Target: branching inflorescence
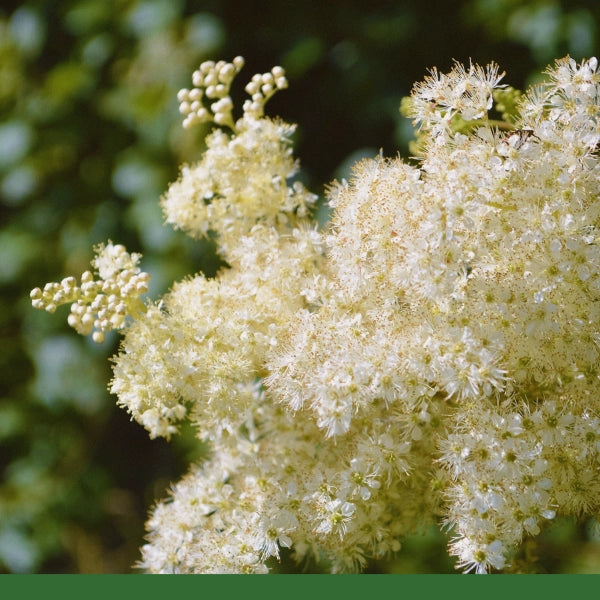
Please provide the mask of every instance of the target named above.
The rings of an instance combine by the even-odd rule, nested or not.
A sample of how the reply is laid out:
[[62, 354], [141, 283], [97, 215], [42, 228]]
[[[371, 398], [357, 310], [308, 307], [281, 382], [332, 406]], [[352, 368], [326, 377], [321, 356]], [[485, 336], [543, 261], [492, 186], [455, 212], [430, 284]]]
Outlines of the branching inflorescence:
[[[266, 561], [287, 547], [298, 561], [312, 555], [334, 572], [359, 570], [367, 561], [398, 551], [403, 537], [434, 521], [451, 529], [450, 550], [465, 571], [487, 572], [509, 568], [512, 555], [526, 537], [536, 535], [558, 515], [596, 518], [600, 505], [600, 347], [600, 169], [597, 148], [600, 141], [600, 76], [595, 58], [577, 64], [567, 56], [548, 69], [549, 82], [523, 95], [502, 86], [498, 66], [456, 65], [448, 75], [436, 71], [415, 87], [405, 108], [419, 126], [420, 165], [378, 157], [357, 164], [350, 181], [334, 182], [327, 193], [334, 216], [325, 232], [318, 230], [310, 215], [316, 197], [294, 179], [297, 167], [289, 144], [293, 126], [264, 116], [264, 102], [288, 85], [282, 68], [251, 78], [242, 116], [235, 122], [229, 86], [244, 64], [239, 56], [232, 62], [204, 63], [193, 76], [194, 89], [179, 92], [185, 127], [209, 120], [217, 126], [207, 137], [207, 151], [198, 163], [184, 167], [161, 201], [168, 222], [195, 237], [212, 235], [228, 267], [211, 279], [198, 275], [176, 284], [159, 302], [141, 301], [148, 279], [137, 267], [139, 257], [111, 244], [100, 248], [94, 264], [101, 279], [85, 273], [79, 287], [71, 277], [32, 292], [33, 305], [51, 312], [61, 303], [72, 303], [69, 323], [81, 334], [125, 328], [111, 386], [121, 405], [155, 437], [175, 434], [180, 420], [188, 418], [211, 449], [209, 459], [195, 466], [152, 511], [140, 566], [151, 572], [208, 573], [266, 573]], [[489, 118], [495, 100], [503, 121]]]

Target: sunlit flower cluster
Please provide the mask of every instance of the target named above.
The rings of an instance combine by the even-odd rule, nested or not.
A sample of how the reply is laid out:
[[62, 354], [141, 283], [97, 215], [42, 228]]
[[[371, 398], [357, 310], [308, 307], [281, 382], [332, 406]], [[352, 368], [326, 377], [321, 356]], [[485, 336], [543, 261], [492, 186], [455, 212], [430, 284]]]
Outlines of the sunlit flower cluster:
[[600, 79], [596, 58], [578, 64], [567, 56], [548, 69], [549, 81], [521, 96], [515, 110], [500, 122], [489, 116], [502, 87], [498, 66], [456, 65], [449, 74], [432, 73], [412, 90], [409, 111], [419, 129], [420, 163], [377, 157], [357, 163], [349, 181], [334, 182], [327, 190], [332, 222], [321, 232], [310, 217], [315, 197], [294, 179], [297, 169], [290, 143], [291, 125], [264, 116], [264, 102], [287, 84], [282, 68], [251, 78], [243, 116], [234, 122], [228, 88], [244, 61], [205, 63], [194, 75], [194, 90], [179, 93], [186, 126], [207, 119], [220, 126], [207, 136], [207, 151], [198, 163], [184, 166], [161, 200], [168, 222], [194, 237], [211, 236], [228, 266], [211, 279], [199, 274], [177, 284], [158, 302], [131, 306], [146, 282], [135, 266], [139, 257], [101, 248], [95, 265], [103, 281], [76, 285], [73, 278], [32, 291], [33, 305], [51, 311], [60, 303], [74, 302], [69, 322], [81, 333], [127, 325], [110, 386], [119, 403], [154, 436], [173, 436], [186, 417], [212, 451], [152, 511], [140, 566], [151, 572], [206, 573], [261, 573], [285, 551], [300, 562], [310, 557], [332, 572], [355, 571], [400, 549], [403, 538], [434, 522], [450, 531], [449, 548], [461, 569], [481, 573], [511, 568], [511, 559], [525, 538], [536, 536], [559, 516], [595, 518], [600, 507], [600, 187]]
[[[231, 63], [206, 61], [194, 75], [194, 82], [198, 87], [180, 92], [181, 110], [187, 116], [183, 124], [188, 124], [193, 113], [192, 124], [204, 120], [211, 120], [220, 125], [227, 125], [233, 132], [233, 136], [220, 128], [213, 130], [206, 138], [207, 149], [200, 162], [183, 166], [179, 180], [172, 184], [163, 198], [162, 203], [167, 222], [195, 237], [217, 235], [219, 239], [219, 251], [228, 262], [242, 236], [247, 236], [255, 225], [265, 224], [280, 230], [293, 227], [296, 222], [307, 224], [306, 218], [317, 197], [307, 191], [299, 181], [291, 181], [297, 170], [297, 164], [293, 157], [290, 139], [295, 126], [263, 117], [264, 104], [275, 92], [288, 86], [282, 67], [275, 67], [268, 73], [255, 75], [247, 85], [246, 90], [252, 97], [244, 103], [243, 116], [234, 124], [231, 114], [233, 106], [228, 92], [231, 82], [244, 63], [240, 56]], [[201, 105], [202, 96], [222, 98], [211, 105], [212, 115]]]

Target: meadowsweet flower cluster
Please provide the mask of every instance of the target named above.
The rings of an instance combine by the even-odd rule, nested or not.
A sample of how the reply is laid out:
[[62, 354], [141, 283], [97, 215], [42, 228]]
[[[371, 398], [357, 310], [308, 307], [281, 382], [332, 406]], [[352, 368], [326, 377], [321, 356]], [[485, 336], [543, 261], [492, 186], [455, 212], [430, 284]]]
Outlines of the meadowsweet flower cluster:
[[[434, 521], [449, 529], [458, 568], [481, 573], [510, 568], [511, 556], [527, 536], [535, 536], [557, 516], [596, 517], [600, 508], [600, 164], [600, 78], [596, 58], [578, 64], [567, 56], [548, 69], [549, 82], [510, 101], [497, 66], [457, 65], [446, 75], [436, 71], [414, 88], [407, 108], [419, 128], [420, 164], [376, 157], [356, 164], [350, 181], [334, 182], [327, 192], [334, 217], [323, 232], [310, 219], [315, 196], [294, 180], [297, 166], [290, 147], [291, 125], [264, 116], [264, 102], [287, 83], [282, 68], [251, 78], [242, 117], [234, 121], [229, 90], [244, 61], [204, 63], [194, 75], [194, 89], [179, 93], [186, 127], [209, 119], [219, 126], [207, 138], [207, 151], [197, 164], [185, 166], [162, 200], [167, 222], [195, 237], [212, 235], [228, 267], [211, 280], [199, 274], [177, 284], [160, 300], [132, 310], [128, 298], [144, 289], [136, 257], [112, 246], [101, 249], [95, 263], [103, 282], [95, 282], [85, 273], [80, 288], [70, 279], [32, 291], [33, 305], [51, 311], [60, 303], [74, 302], [70, 321], [80, 333], [127, 325], [110, 386], [122, 406], [154, 436], [174, 435], [182, 418], [191, 420], [201, 440], [210, 442], [211, 456], [174, 485], [169, 499], [154, 507], [140, 565], [150, 572], [205, 573], [264, 573], [285, 547], [298, 562], [311, 555], [333, 572], [352, 571], [400, 549], [403, 537]], [[491, 117], [496, 97], [497, 102], [502, 121]]]

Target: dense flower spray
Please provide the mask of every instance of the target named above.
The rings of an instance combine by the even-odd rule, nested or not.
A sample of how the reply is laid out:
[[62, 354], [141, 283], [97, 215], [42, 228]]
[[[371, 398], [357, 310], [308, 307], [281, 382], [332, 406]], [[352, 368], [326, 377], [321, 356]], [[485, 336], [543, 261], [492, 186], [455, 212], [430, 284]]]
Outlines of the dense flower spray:
[[97, 281], [91, 272], [31, 291], [34, 306], [53, 312], [59, 304], [71, 303], [70, 325], [100, 341], [109, 329], [125, 330], [111, 385], [119, 403], [155, 437], [175, 434], [180, 420], [188, 418], [211, 450], [208, 460], [196, 465], [152, 511], [140, 565], [150, 572], [207, 573], [266, 573], [266, 560], [288, 547], [299, 562], [310, 554], [336, 572], [360, 570], [367, 560], [398, 551], [403, 537], [434, 521], [451, 530], [450, 550], [461, 569], [481, 573], [508, 568], [512, 551], [559, 515], [596, 516], [600, 505], [600, 201], [600, 76], [595, 58], [577, 64], [567, 56], [548, 69], [549, 82], [522, 95], [504, 86], [497, 66], [457, 65], [448, 74], [433, 70], [403, 107], [419, 126], [419, 165], [379, 156], [356, 164], [350, 181], [334, 182], [327, 192], [333, 220], [324, 232], [310, 219], [315, 197], [294, 179], [297, 167], [290, 145], [291, 125], [264, 116], [265, 101], [288, 85], [282, 68], [251, 78], [242, 117], [234, 121], [230, 85], [244, 64], [239, 56], [232, 62], [204, 63], [193, 75], [194, 88], [178, 94], [186, 128], [204, 120], [215, 123], [202, 160], [184, 167], [161, 201], [168, 222], [195, 237], [213, 235], [227, 267], [212, 280], [198, 274], [177, 284], [158, 302], [142, 301], [149, 277], [138, 268], [139, 257], [112, 243], [97, 248]]

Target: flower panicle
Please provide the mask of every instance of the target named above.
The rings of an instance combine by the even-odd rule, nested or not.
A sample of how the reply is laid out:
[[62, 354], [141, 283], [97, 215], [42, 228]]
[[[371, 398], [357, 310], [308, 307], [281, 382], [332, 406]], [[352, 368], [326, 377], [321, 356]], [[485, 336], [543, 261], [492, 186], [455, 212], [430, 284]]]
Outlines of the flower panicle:
[[[358, 162], [349, 177], [327, 191], [332, 217], [326, 234], [315, 229], [309, 210], [315, 199], [299, 183], [290, 137], [294, 127], [262, 115], [265, 101], [287, 84], [279, 66], [250, 80], [243, 117], [234, 123], [228, 89], [244, 61], [204, 63], [194, 75], [195, 90], [179, 93], [188, 126], [204, 120], [232, 129], [209, 132], [202, 160], [186, 167], [162, 199], [167, 222], [197, 237], [212, 235], [227, 266], [210, 279], [200, 273], [174, 285], [156, 305], [140, 301], [149, 277], [138, 268], [139, 256], [112, 244], [98, 247], [91, 272], [31, 291], [33, 306], [53, 312], [59, 304], [71, 303], [70, 325], [100, 341], [105, 331], [129, 325], [114, 363], [111, 393], [151, 435], [169, 437], [185, 417], [212, 451], [153, 509], [142, 567], [151, 572], [214, 573], [267, 572], [267, 561], [286, 548], [298, 562], [311, 554], [326, 559], [332, 572], [351, 571], [400, 549], [400, 540], [425, 523], [440, 519], [453, 532], [448, 549], [465, 572], [507, 571], [515, 549], [559, 516], [594, 517], [600, 509], [600, 402], [598, 396], [600, 354], [599, 117], [600, 79], [595, 58], [578, 65], [567, 57], [550, 70], [550, 82], [524, 94], [501, 86], [498, 66], [455, 65], [449, 74], [433, 70], [404, 107], [423, 128], [422, 161], [417, 165], [381, 156]], [[502, 122], [487, 117], [494, 102]]]

